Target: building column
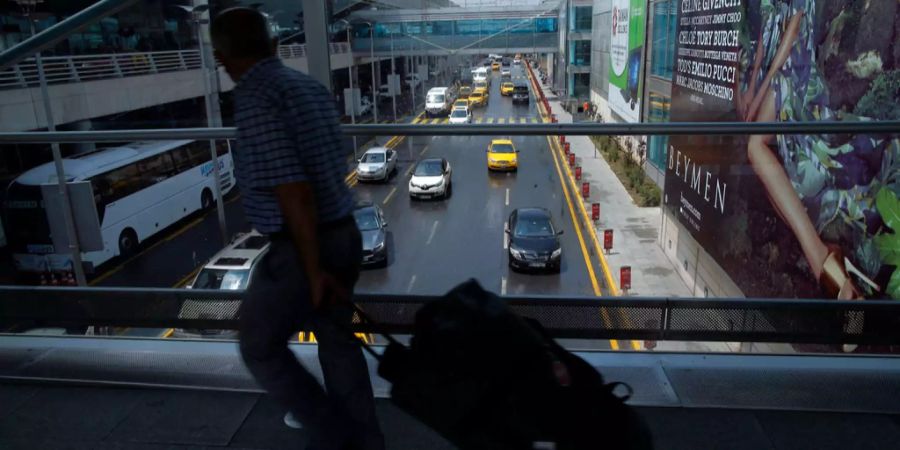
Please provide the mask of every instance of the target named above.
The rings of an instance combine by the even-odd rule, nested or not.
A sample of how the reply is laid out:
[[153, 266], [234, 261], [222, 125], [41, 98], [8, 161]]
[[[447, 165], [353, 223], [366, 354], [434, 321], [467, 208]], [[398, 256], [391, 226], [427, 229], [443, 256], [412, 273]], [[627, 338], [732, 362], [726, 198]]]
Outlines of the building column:
[[330, 51], [327, 28], [330, 22], [327, 11], [326, 2], [319, 0], [302, 0], [304, 16], [304, 27], [306, 38], [306, 50], [309, 75], [325, 86], [329, 91], [333, 91], [331, 77]]

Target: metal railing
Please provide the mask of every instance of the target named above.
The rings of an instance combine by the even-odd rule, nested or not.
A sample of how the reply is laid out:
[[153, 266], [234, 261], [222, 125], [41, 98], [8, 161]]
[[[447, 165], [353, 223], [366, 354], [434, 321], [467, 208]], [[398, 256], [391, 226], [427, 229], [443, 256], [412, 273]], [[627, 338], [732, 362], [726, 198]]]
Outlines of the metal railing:
[[[201, 69], [201, 62], [199, 50], [188, 50], [101, 54], [90, 55], [42, 57], [47, 84], [75, 83], [96, 80], [155, 74], [169, 72]], [[26, 88], [39, 86], [39, 79], [37, 67], [33, 57], [0, 72], [0, 89]], [[278, 50], [279, 56], [284, 59], [302, 58], [306, 57], [305, 44], [281, 45]], [[331, 54], [343, 54], [350, 52], [350, 47], [345, 43], [331, 43]]]
[[[900, 344], [900, 303], [893, 301], [850, 301], [791, 299], [711, 299], [619, 297], [611, 298], [574, 297], [504, 296], [504, 302], [520, 315], [538, 320], [554, 337], [581, 339], [623, 339], [725, 342], [755, 342], [894, 345]], [[142, 288], [57, 288], [2, 286], [0, 290], [0, 323], [8, 332], [38, 327], [120, 326], [160, 328], [215, 329], [238, 329], [237, 312], [243, 295], [241, 291]], [[424, 305], [442, 298], [438, 296], [362, 294], [353, 299], [374, 319], [372, 323], [357, 321], [356, 331], [413, 334], [415, 313]]]

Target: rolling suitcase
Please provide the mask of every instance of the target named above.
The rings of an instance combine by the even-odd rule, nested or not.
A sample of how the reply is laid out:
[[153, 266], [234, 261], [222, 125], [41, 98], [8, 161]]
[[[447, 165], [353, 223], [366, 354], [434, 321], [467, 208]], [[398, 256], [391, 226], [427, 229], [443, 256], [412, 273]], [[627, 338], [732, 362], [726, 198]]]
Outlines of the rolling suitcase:
[[473, 279], [453, 289], [441, 299], [424, 305], [416, 314], [413, 335], [408, 348], [386, 334], [389, 344], [382, 356], [366, 347], [379, 361], [378, 374], [392, 383], [391, 398], [394, 403], [462, 449], [557, 449], [607, 449], [642, 450], [652, 448], [649, 433], [641, 418], [612, 391], [620, 383], [605, 383], [602, 376], [590, 364], [555, 343], [536, 321], [518, 316], [497, 296], [484, 290]]

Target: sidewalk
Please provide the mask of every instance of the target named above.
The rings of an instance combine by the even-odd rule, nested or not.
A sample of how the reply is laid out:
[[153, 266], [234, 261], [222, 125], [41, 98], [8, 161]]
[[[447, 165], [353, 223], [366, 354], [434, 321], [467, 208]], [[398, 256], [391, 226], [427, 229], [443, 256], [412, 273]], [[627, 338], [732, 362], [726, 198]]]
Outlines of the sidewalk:
[[[576, 165], [582, 166], [582, 180], [578, 182], [579, 189], [581, 182], [590, 182], [590, 197], [585, 203], [587, 211], [591, 212], [591, 203], [596, 202], [600, 203], [600, 219], [596, 226], [597, 235], [602, 243], [604, 229], [612, 229], [614, 235], [613, 250], [605, 256], [615, 282], [619, 282], [620, 267], [627, 265], [631, 267], [631, 288], [626, 295], [682, 297], [690, 296], [691, 292], [675, 270], [658, 243], [661, 221], [661, 207], [638, 207], [600, 153], [596, 151], [594, 145], [587, 136], [566, 136], [566, 141], [570, 143], [570, 149], [576, 156]], [[573, 123], [573, 118], [551, 94], [547, 99], [559, 123]], [[540, 84], [545, 93], [550, 92], [548, 86]]]

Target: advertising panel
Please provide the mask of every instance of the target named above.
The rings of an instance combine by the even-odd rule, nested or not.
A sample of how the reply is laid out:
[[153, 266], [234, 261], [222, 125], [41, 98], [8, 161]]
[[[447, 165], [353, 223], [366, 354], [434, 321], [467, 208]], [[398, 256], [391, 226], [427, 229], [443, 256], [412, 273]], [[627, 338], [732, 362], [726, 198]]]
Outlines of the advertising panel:
[[[719, 136], [672, 136], [668, 143], [664, 204], [749, 297], [900, 298], [900, 139], [899, 135], [837, 135]], [[793, 0], [678, 0], [678, 33], [672, 90], [671, 117], [672, 122], [723, 121], [771, 122], [900, 120], [900, 2], [880, 2]]]
[[610, 83], [608, 97], [610, 108], [628, 122], [640, 122], [640, 96], [643, 79], [642, 74], [643, 52], [645, 36], [645, 0], [613, 0], [612, 5], [610, 53]]

